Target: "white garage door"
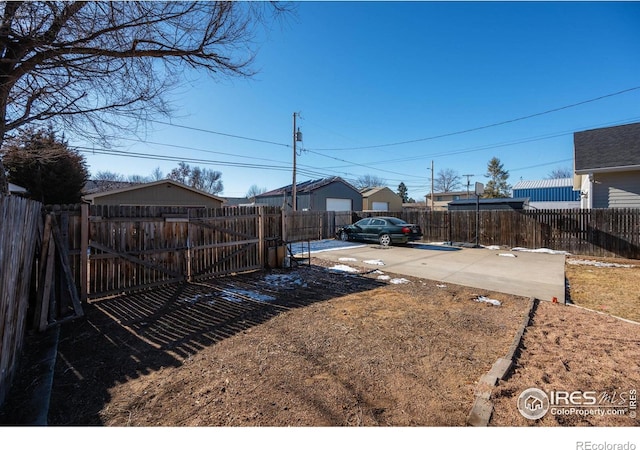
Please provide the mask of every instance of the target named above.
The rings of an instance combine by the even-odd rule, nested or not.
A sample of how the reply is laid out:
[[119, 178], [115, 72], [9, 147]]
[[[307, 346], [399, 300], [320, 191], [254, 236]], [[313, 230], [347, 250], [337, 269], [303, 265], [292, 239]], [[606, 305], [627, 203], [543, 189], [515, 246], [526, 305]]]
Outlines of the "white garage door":
[[352, 211], [352, 199], [326, 198], [326, 211]]
[[389, 202], [372, 202], [372, 209], [375, 211], [388, 211], [389, 204], [387, 203]]

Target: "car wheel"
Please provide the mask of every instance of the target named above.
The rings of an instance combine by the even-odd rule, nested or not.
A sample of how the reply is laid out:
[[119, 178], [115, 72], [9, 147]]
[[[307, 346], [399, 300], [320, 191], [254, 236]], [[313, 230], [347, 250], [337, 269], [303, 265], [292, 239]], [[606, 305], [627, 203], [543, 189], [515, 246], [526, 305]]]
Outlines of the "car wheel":
[[389, 246], [391, 242], [391, 239], [389, 234], [382, 234], [381, 236], [380, 234], [379, 241], [380, 245], [385, 246]]
[[347, 232], [346, 231], [342, 231], [340, 234], [340, 239], [343, 241], [347, 241], [349, 240], [349, 236]]

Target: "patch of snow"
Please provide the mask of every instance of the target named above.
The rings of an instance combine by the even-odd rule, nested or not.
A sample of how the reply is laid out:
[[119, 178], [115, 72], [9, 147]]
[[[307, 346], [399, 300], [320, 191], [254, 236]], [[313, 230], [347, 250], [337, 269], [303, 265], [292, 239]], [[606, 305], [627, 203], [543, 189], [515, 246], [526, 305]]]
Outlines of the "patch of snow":
[[409, 280], [402, 278], [395, 278], [390, 280], [390, 283], [395, 284], [400, 284], [409, 283]]
[[354, 273], [359, 273], [358, 269], [351, 267], [347, 265], [342, 265], [338, 264], [340, 265], [334, 265], [333, 267], [329, 268], [329, 270], [336, 271], [340, 271]]
[[436, 286], [439, 288], [446, 288], [447, 286], [443, 284], [437, 284]]
[[495, 306], [501, 306], [501, 302], [497, 300], [488, 298], [484, 296], [480, 296], [476, 298], [473, 300], [477, 302], [488, 303]]
[[380, 274], [380, 275], [384, 274], [384, 272], [378, 269], [377, 269], [371, 273], [376, 274]]
[[264, 277], [264, 281], [272, 286], [278, 287], [282, 287], [288, 289], [294, 289], [297, 287], [307, 287], [307, 283], [297, 274], [293, 273], [294, 274], [269, 274]]
[[495, 245], [491, 245], [489, 246], [484, 246], [484, 248], [491, 250], [500, 250], [500, 246]]
[[344, 262], [356, 262], [357, 260], [356, 258], [346, 257], [342, 257], [337, 260]]
[[392, 278], [390, 276], [386, 275], [380, 275], [376, 278], [379, 280], [388, 281]]
[[225, 300], [236, 303], [240, 303], [248, 299], [257, 301], [262, 302], [268, 302], [276, 300], [276, 298], [272, 296], [264, 294], [254, 291], [239, 289], [227, 289], [222, 297]]
[[569, 259], [568, 258], [567, 263], [573, 265], [587, 265], [595, 267], [606, 267], [627, 268], [631, 268], [636, 267], [635, 265], [627, 264], [612, 263], [600, 262], [591, 260]]
[[325, 240], [306, 242], [300, 242], [292, 244], [291, 248], [293, 255], [301, 254], [305, 254], [323, 252], [351, 248], [365, 247], [367, 244], [349, 242], [333, 239], [323, 239]]
[[565, 251], [553, 250], [547, 248], [531, 249], [526, 248], [522, 247], [515, 247], [510, 250], [513, 251], [519, 251], [524, 252], [541, 253], [554, 254], [563, 255], [569, 255], [572, 254]]
[[506, 257], [510, 257], [515, 258], [516, 256], [516, 255], [509, 253], [501, 253], [497, 256]]
[[379, 260], [367, 260], [363, 261], [366, 264], [377, 265], [384, 266], [385, 265], [383, 261]]
[[207, 303], [212, 304], [215, 302], [211, 299], [213, 298], [213, 294], [209, 293], [210, 294], [196, 294], [195, 296], [188, 298], [181, 299], [181, 301], [192, 304], [194, 304], [200, 301], [207, 301]]

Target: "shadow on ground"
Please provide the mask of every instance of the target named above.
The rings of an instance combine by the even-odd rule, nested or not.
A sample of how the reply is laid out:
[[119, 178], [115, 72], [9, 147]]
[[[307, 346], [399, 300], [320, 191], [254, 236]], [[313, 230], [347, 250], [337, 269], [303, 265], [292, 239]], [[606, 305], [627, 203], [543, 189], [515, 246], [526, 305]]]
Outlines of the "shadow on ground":
[[[101, 425], [100, 412], [110, 397], [109, 390], [114, 386], [165, 367], [178, 367], [189, 356], [228, 337], [260, 324], [285, 311], [338, 297], [379, 287], [383, 284], [375, 280], [313, 266], [301, 266], [295, 269], [252, 273], [191, 283], [182, 283], [97, 301], [85, 306], [85, 317], [61, 327], [48, 416], [48, 425]], [[22, 404], [20, 396], [28, 396], [29, 385], [21, 387], [22, 392], [12, 392], [5, 405], [8, 409], [2, 416], [4, 424], [20, 424], [18, 405]]]

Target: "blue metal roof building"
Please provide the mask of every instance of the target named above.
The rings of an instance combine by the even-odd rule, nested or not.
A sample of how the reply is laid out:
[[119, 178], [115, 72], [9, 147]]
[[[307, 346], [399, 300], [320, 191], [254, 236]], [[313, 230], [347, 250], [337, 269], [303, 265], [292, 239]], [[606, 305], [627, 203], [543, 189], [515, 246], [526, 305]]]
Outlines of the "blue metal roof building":
[[580, 192], [573, 189], [573, 178], [562, 178], [560, 179], [551, 179], [527, 181], [522, 181], [513, 186], [512, 193], [513, 197], [529, 197], [529, 208], [542, 209], [559, 209], [580, 208]]

